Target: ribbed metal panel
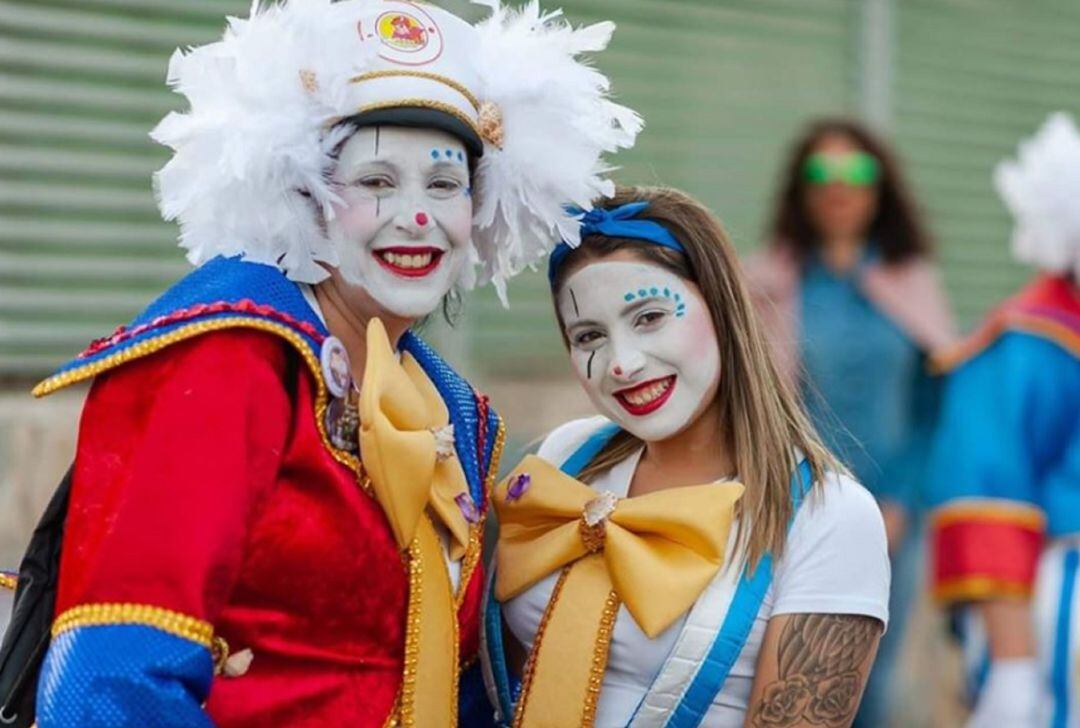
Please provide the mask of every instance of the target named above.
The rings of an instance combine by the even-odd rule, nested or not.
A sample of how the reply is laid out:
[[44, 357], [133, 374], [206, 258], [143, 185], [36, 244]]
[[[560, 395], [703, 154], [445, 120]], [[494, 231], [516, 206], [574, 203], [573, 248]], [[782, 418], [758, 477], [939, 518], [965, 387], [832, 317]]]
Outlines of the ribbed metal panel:
[[176, 243], [176, 228], [160, 221], [151, 192], [151, 173], [165, 161], [167, 153], [149, 140], [148, 131], [168, 111], [181, 107], [181, 100], [163, 85], [167, 60], [176, 46], [206, 42], [220, 35], [225, 15], [245, 12], [248, 3], [238, 0], [0, 0], [0, 374], [38, 376], [128, 318], [188, 268]]
[[898, 49], [896, 76], [897, 136], [938, 239], [949, 288], [963, 324], [972, 325], [995, 303], [1029, 277], [1031, 270], [1011, 263], [1008, 247], [1010, 220], [992, 187], [992, 168], [1003, 157], [1014, 154], [1019, 138], [1031, 134], [1048, 113], [1055, 110], [1080, 111], [1080, 3], [1058, 0], [1018, 3], [1001, 0], [905, 0], [897, 3]]

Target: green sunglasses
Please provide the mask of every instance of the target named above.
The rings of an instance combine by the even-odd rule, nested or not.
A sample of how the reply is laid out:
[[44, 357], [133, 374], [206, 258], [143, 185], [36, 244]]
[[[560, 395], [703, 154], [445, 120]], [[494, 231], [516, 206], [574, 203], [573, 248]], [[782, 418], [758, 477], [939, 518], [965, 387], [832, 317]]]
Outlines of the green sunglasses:
[[842, 154], [831, 154], [817, 153], [809, 156], [803, 166], [803, 178], [812, 185], [821, 185], [838, 182], [853, 186], [871, 186], [877, 183], [880, 177], [880, 165], [873, 156], [865, 152], [858, 151]]

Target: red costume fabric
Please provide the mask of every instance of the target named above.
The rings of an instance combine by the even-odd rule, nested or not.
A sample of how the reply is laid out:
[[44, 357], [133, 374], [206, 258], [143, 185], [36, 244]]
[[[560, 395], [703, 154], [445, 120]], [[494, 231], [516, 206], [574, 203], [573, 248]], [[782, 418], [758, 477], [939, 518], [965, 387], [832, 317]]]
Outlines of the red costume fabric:
[[[315, 420], [315, 381], [293, 349], [277, 336], [262, 331], [232, 328], [197, 336], [98, 376], [83, 411], [62, 563], [57, 615], [81, 604], [115, 603], [152, 605], [208, 622], [233, 651], [251, 650], [254, 659], [244, 676], [215, 678], [206, 711], [221, 728], [384, 725], [393, 712], [402, 680], [409, 582], [407, 566], [377, 502], [362, 489], [356, 472], [338, 461], [324, 445]], [[477, 651], [482, 569], [465, 559], [459, 603], [462, 661], [471, 662]]]

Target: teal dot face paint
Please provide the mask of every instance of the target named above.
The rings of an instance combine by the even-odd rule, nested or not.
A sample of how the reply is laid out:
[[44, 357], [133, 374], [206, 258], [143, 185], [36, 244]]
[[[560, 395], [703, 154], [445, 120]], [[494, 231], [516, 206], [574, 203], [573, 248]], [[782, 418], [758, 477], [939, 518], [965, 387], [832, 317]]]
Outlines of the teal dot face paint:
[[677, 318], [682, 318], [686, 312], [686, 305], [680, 293], [673, 292], [670, 287], [657, 285], [646, 288], [642, 288], [628, 292], [623, 295], [623, 301], [629, 303], [639, 299], [643, 299], [650, 296], [655, 297], [661, 297], [672, 300], [676, 303], [675, 314]]

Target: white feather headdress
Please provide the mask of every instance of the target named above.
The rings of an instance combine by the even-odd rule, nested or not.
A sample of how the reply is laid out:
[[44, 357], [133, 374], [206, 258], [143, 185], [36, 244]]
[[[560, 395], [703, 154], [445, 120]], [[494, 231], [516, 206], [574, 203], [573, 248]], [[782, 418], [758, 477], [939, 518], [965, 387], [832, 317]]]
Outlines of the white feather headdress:
[[1018, 260], [1055, 273], [1071, 273], [1080, 279], [1080, 133], [1070, 115], [1058, 112], [1049, 116], [1035, 136], [1020, 143], [1017, 159], [1000, 162], [994, 174], [995, 187], [1015, 219], [1012, 240], [1013, 253]]
[[255, 0], [248, 19], [230, 19], [223, 40], [173, 55], [167, 82], [189, 100], [189, 111], [169, 114], [152, 132], [152, 137], [176, 152], [154, 180], [163, 217], [180, 223], [181, 243], [196, 266], [218, 255], [237, 255], [280, 267], [293, 280], [315, 284], [327, 275], [319, 263], [337, 265], [337, 254], [321, 223], [333, 215], [332, 153], [348, 132], [333, 123], [367, 109], [420, 105], [445, 110], [475, 130], [485, 145], [475, 178], [473, 268], [462, 275], [465, 286], [492, 281], [505, 302], [505, 281], [540, 259], [561, 239], [577, 244], [577, 223], [563, 209], [569, 204], [588, 209], [593, 198], [613, 192], [603, 155], [632, 145], [643, 124], [635, 112], [610, 101], [608, 80], [578, 56], [605, 48], [615, 27], [608, 22], [575, 30], [557, 13], [542, 13], [535, 1], [514, 12], [494, 0], [475, 0], [491, 9], [491, 16], [474, 27], [438, 7], [397, 0], [285, 0], [265, 5]]

